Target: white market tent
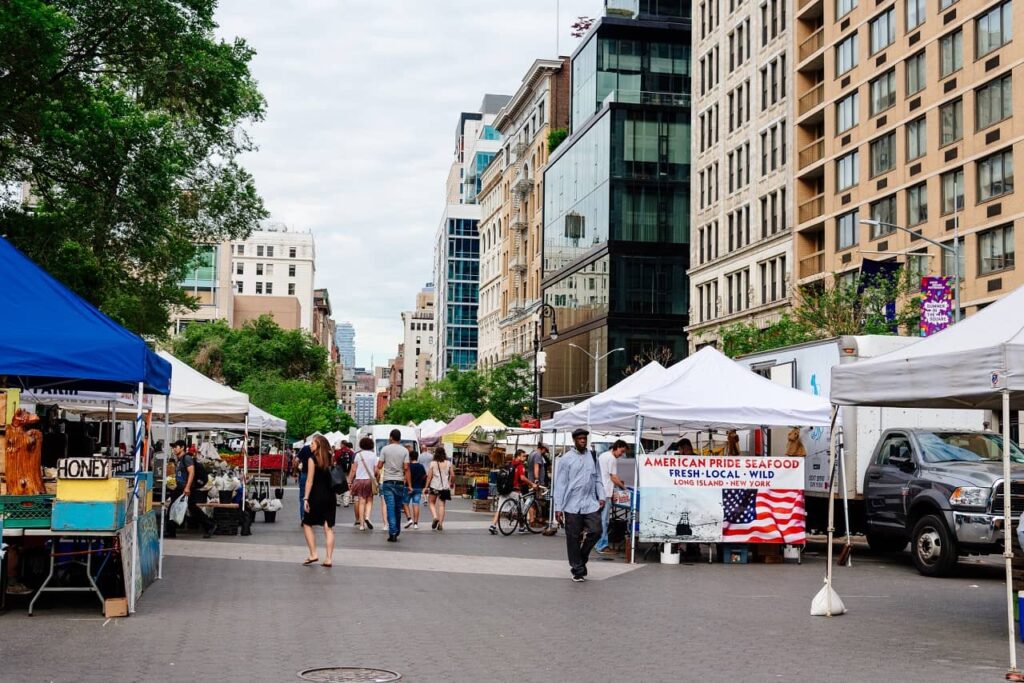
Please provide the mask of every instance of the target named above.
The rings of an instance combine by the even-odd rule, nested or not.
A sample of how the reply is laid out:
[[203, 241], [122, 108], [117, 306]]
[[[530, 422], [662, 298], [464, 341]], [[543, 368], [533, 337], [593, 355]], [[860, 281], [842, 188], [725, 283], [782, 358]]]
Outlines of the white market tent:
[[[1011, 410], [1024, 410], [1024, 287], [1021, 287], [965, 320], [907, 347], [874, 358], [832, 367], [830, 399], [837, 405], [895, 406], [910, 408], [971, 408], [1001, 410], [1003, 437], [1003, 481], [1011, 481], [1009, 428]], [[1005, 557], [1008, 630], [1011, 670], [1016, 671], [1011, 556]], [[1004, 547], [1012, 549], [1011, 524], [1004, 524]], [[1011, 496], [1004, 496], [1004, 519], [1012, 519]]]
[[563, 430], [591, 424], [591, 411], [600, 415], [603, 406], [618, 397], [638, 396], [665, 382], [666, 369], [655, 360], [604, 391], [569, 408], [557, 411], [551, 419], [543, 422], [543, 429]]
[[645, 429], [656, 429], [669, 435], [690, 431], [748, 429], [763, 426], [826, 426], [830, 423], [831, 409], [829, 400], [774, 383], [730, 359], [712, 347], [706, 347], [664, 371], [664, 382], [653, 388], [618, 396], [613, 395], [599, 405], [596, 401], [590, 411], [590, 426], [594, 429], [608, 431], [631, 429], [641, 416]]
[[[286, 431], [287, 423], [284, 419], [275, 416], [255, 406], [250, 404], [248, 414], [248, 426], [253, 430], [277, 433], [282, 433]], [[199, 430], [236, 429], [242, 425], [236, 421], [232, 420], [227, 422], [174, 422], [175, 426], [193, 430]]]

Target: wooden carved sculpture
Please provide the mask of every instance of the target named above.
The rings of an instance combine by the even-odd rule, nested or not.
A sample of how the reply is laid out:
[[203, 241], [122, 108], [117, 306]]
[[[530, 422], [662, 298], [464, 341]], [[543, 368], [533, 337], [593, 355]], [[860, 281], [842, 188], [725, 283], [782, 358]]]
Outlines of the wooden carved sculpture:
[[42, 431], [31, 427], [39, 422], [39, 417], [19, 408], [6, 429], [6, 471], [7, 493], [11, 495], [37, 495], [45, 493], [41, 466], [42, 444]]
[[803, 457], [807, 455], [806, 450], [802, 442], [799, 427], [792, 427], [788, 433], [787, 440], [787, 447], [785, 453], [786, 456], [798, 456]]
[[739, 437], [736, 430], [727, 430], [727, 439], [726, 456], [736, 456], [740, 455], [739, 442]]

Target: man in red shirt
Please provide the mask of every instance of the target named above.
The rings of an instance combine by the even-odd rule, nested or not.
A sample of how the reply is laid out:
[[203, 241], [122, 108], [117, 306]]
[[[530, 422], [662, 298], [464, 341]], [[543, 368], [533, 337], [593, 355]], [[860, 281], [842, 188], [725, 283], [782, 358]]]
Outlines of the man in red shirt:
[[[506, 494], [499, 494], [498, 504], [489, 531], [492, 535], [497, 534], [497, 526], [500, 509], [506, 500], [520, 498], [521, 494], [537, 486], [527, 475], [525, 466], [526, 454], [523, 449], [518, 449], [509, 465], [512, 469], [512, 487], [510, 492]], [[520, 528], [521, 532], [525, 533], [528, 529]]]

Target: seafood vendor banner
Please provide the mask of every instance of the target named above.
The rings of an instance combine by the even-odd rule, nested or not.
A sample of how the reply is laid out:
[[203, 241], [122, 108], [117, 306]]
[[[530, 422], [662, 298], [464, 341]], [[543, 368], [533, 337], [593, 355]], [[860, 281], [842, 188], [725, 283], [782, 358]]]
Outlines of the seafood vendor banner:
[[805, 542], [804, 457], [699, 456], [646, 454], [640, 456], [639, 537], [646, 542], [751, 543], [801, 543]]

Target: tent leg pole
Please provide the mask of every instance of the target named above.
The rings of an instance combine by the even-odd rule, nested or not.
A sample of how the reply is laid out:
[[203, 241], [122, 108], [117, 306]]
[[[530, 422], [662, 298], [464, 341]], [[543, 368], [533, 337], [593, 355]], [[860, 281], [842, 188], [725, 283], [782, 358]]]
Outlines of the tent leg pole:
[[635, 470], [634, 475], [634, 491], [631, 500], [631, 512], [629, 521], [630, 527], [630, 554], [629, 563], [634, 565], [636, 556], [638, 512], [639, 510], [638, 502], [640, 491], [640, 472], [639, 459], [641, 451], [641, 436], [643, 432], [643, 416], [637, 415], [635, 424], [634, 465]]
[[[846, 544], [848, 548], [852, 548], [852, 542], [848, 501], [848, 492], [849, 486], [847, 480], [845, 460], [845, 434], [841, 433], [841, 438], [837, 455], [842, 483], [844, 522], [846, 534]], [[845, 566], [852, 567], [852, 553], [847, 550]]]
[[835, 419], [839, 407], [833, 407], [832, 428], [830, 439], [830, 451], [829, 470], [830, 474], [829, 485], [829, 500], [827, 536], [827, 563], [826, 584], [827, 588], [826, 597], [826, 616], [832, 617], [832, 598], [833, 552], [834, 530], [835, 474], [836, 441], [837, 433], [835, 426]]
[[158, 568], [157, 578], [162, 580], [162, 569], [164, 554], [164, 542], [166, 511], [167, 477], [167, 467], [168, 455], [170, 448], [169, 395], [165, 397], [165, 417], [164, 424], [165, 428], [163, 452], [164, 456], [161, 464], [162, 472], [161, 480], [162, 486], [160, 524], [160, 534]]
[[132, 520], [132, 556], [130, 562], [131, 567], [129, 584], [127, 590], [129, 613], [135, 613], [135, 587], [138, 575], [138, 537], [137, 533], [139, 512], [138, 489], [138, 480], [142, 447], [145, 436], [145, 425], [143, 419], [143, 413], [144, 383], [140, 382], [138, 387], [137, 400], [137, 408], [135, 424], [133, 481], [132, 502], [133, 511]]
[[1003, 448], [1004, 550], [1004, 558], [1006, 577], [1006, 597], [1010, 667], [1008, 674], [1018, 674], [1016, 653], [1012, 579], [1012, 562], [1013, 556], [1012, 533], [1012, 510], [1011, 506], [1012, 486], [1010, 460], [1010, 392], [1005, 388], [1002, 392], [1002, 426]]
[[554, 493], [555, 471], [557, 464], [557, 458], [555, 454], [555, 449], [557, 438], [557, 430], [553, 428], [552, 433], [551, 449], [552, 467], [550, 483], [551, 485], [549, 492], [550, 499], [549, 504], [549, 528], [553, 530], [557, 534], [557, 528], [555, 520], [554, 501]]

